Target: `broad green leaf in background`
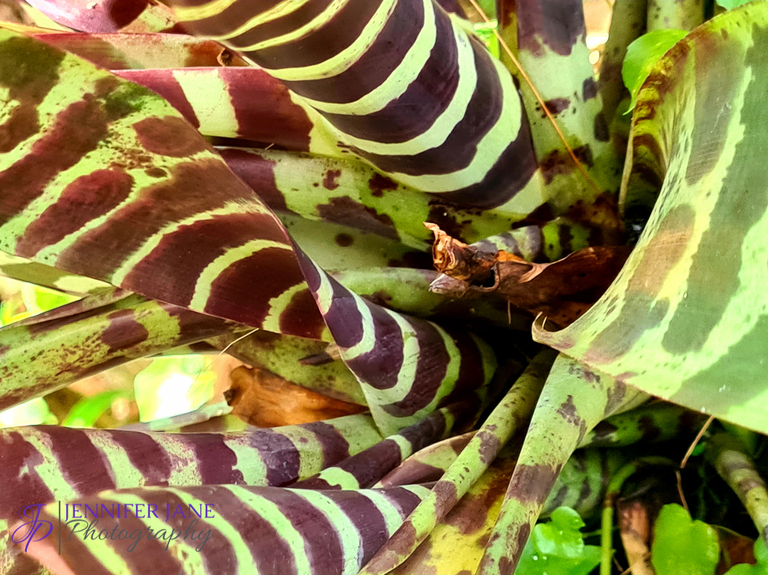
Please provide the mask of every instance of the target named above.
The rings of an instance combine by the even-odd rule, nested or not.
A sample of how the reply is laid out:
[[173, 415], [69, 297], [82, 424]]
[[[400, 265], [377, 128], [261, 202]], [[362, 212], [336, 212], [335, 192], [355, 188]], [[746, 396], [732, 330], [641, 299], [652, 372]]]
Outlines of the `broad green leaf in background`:
[[535, 527], [522, 555], [517, 571], [529, 575], [588, 575], [600, 562], [600, 546], [585, 545], [580, 529], [584, 526], [584, 522], [576, 511], [567, 507], [561, 507], [553, 511], [550, 522], [539, 524]]
[[654, 541], [652, 546], [651, 561], [658, 575], [713, 575], [719, 558], [719, 545], [717, 533], [712, 527], [701, 521], [693, 520], [684, 508], [676, 504], [668, 504], [663, 507], [655, 523]]
[[716, 0], [716, 3], [723, 8], [730, 10], [741, 6], [751, 1], [752, 0]]
[[625, 114], [629, 113], [635, 108], [639, 91], [645, 81], [658, 61], [673, 46], [687, 34], [685, 30], [665, 29], [650, 32], [639, 37], [629, 45], [622, 69], [622, 76], [625, 84], [631, 95], [631, 102]]

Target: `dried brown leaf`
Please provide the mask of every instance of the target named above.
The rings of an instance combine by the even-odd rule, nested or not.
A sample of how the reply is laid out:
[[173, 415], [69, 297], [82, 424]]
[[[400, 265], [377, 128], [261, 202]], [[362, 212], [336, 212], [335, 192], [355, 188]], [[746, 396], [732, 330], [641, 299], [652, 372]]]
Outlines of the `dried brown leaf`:
[[252, 425], [263, 427], [272, 427], [313, 422], [363, 412], [367, 408], [354, 404], [348, 403], [327, 397], [315, 392], [290, 383], [269, 371], [241, 366], [231, 372], [232, 385], [225, 395], [227, 402], [234, 408], [232, 413]]
[[436, 269], [443, 274], [432, 284], [431, 289], [457, 297], [491, 294], [503, 298], [517, 308], [536, 314], [544, 314], [548, 321], [559, 327], [564, 327], [579, 317], [598, 299], [620, 271], [630, 251], [627, 246], [596, 246], [577, 251], [553, 263], [530, 263], [511, 253], [500, 251], [495, 254], [485, 252], [450, 237], [435, 224], [425, 224], [435, 235], [433, 257]]

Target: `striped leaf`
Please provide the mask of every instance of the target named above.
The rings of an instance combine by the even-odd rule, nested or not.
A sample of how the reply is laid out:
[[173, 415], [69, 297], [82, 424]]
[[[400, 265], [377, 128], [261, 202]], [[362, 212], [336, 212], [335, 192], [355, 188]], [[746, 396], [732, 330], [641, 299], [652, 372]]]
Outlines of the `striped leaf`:
[[[143, 295], [240, 322], [306, 337], [322, 337], [325, 328], [312, 303], [285, 232], [277, 219], [229, 169], [203, 138], [157, 95], [41, 43], [7, 31], [0, 31], [0, 88], [7, 92], [9, 102], [0, 159], [0, 249], [81, 275], [98, 278]], [[259, 278], [261, 297], [251, 297], [255, 278]], [[281, 327], [281, 313], [287, 306], [290, 310]], [[53, 106], [55, 113], [41, 113], [43, 106]]]
[[531, 129], [537, 157], [543, 174], [549, 200], [547, 206], [559, 216], [570, 201], [574, 212], [587, 209], [593, 212], [589, 217], [617, 235], [620, 226], [614, 199], [618, 191], [621, 169], [619, 157], [610, 141], [608, 122], [603, 112], [603, 103], [589, 58], [582, 0], [498, 0], [500, 32], [516, 50], [518, 61], [561, 130], [566, 140], [581, 164], [583, 172], [578, 168], [527, 81], [523, 80], [517, 66], [503, 53], [502, 59], [513, 74], [519, 78], [525, 108], [531, 112]]
[[561, 332], [546, 332], [537, 324], [535, 337], [600, 371], [662, 398], [765, 433], [768, 429], [765, 408], [767, 367], [763, 362], [768, 326], [764, 287], [768, 281], [763, 256], [767, 226], [768, 193], [764, 190], [768, 170], [762, 156], [768, 121], [763, 85], [768, 79], [768, 3], [757, 2], [726, 13], [704, 24], [679, 43], [661, 60], [642, 88], [634, 120], [633, 159], [626, 196], [627, 208], [648, 203], [650, 189], [660, 192], [651, 217], [628, 263], [603, 297], [580, 319]]
[[187, 31], [221, 41], [264, 69], [315, 108], [334, 127], [345, 146], [401, 183], [425, 192], [439, 193], [443, 199], [483, 209], [502, 206], [525, 215], [543, 203], [540, 177], [532, 145], [526, 113], [511, 77], [476, 38], [467, 34], [458, 20], [451, 18], [430, 0], [393, 0], [293, 3], [250, 2], [187, 2], [182, 0], [167, 2], [175, 8], [177, 19]]
[[603, 419], [613, 414], [636, 407], [648, 399], [647, 395], [612, 378], [586, 369], [575, 361], [561, 354], [555, 362], [545, 384], [535, 410], [497, 521], [489, 538], [477, 575], [511, 575], [515, 571], [526, 542], [561, 471], [582, 439]]
[[94, 295], [75, 303], [38, 315], [18, 324], [13, 324], [0, 330], [0, 409], [4, 409], [61, 388], [81, 378], [137, 358], [149, 356], [177, 346], [208, 339], [238, 329], [230, 323], [214, 317], [196, 313], [181, 307], [153, 301], [117, 290], [117, 294]]
[[[58, 510], [57, 505], [48, 505], [39, 516], [39, 520], [51, 522], [55, 529], [50, 536], [36, 543], [21, 542], [20, 546], [58, 573], [86, 572], [93, 575], [156, 573], [187, 575], [214, 575], [263, 573], [353, 575], [402, 521], [427, 490], [421, 486], [396, 487], [385, 490], [319, 491], [217, 485], [200, 487], [154, 488], [102, 492], [99, 496], [76, 500], [92, 509], [112, 509], [112, 504], [140, 504], [145, 512], [151, 504], [158, 513], [147, 518], [99, 516], [97, 530], [117, 531], [114, 540], [77, 536], [69, 537], [70, 529], [61, 524], [61, 555], [56, 555], [59, 535]], [[120, 529], [126, 536], [141, 529], [144, 539], [131, 546], [131, 541], [118, 539]], [[202, 504], [203, 514], [192, 519], [190, 506], [199, 511]], [[167, 541], [161, 543], [159, 536], [162, 530]], [[84, 531], [88, 524], [75, 520]], [[176, 536], [170, 540], [171, 530], [175, 530]], [[23, 521], [11, 527], [16, 531]], [[168, 520], [165, 515], [166, 508], [170, 510]]]
[[24, 561], [8, 550], [7, 520], [18, 516], [19, 507], [89, 496], [106, 489], [123, 489], [146, 486], [183, 486], [217, 484], [280, 486], [308, 477], [377, 443], [382, 439], [368, 415], [354, 415], [329, 421], [277, 428], [225, 433], [147, 433], [118, 430], [83, 430], [60, 427], [13, 428], [0, 430], [0, 482], [5, 486], [0, 495], [0, 566], [10, 574], [13, 564], [22, 565]]
[[488, 398], [488, 387], [497, 365], [495, 353], [489, 345], [467, 331], [441, 327], [431, 322], [399, 314], [365, 300], [342, 286], [299, 251], [299, 260], [311, 291], [345, 362], [360, 381], [372, 414], [382, 432], [388, 436], [419, 421], [439, 407], [461, 400], [472, 406], [467, 412], [478, 412]]

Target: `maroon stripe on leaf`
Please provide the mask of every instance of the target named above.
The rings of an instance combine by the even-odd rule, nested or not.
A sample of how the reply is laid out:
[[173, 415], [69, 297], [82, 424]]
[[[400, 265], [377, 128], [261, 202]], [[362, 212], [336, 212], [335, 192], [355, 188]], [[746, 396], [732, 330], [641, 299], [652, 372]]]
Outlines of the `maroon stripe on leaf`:
[[486, 174], [481, 182], [452, 192], [438, 194], [440, 197], [460, 205], [485, 209], [489, 209], [502, 205], [510, 200], [528, 183], [538, 167], [538, 163], [533, 149], [529, 124], [527, 118], [523, 116], [517, 139], [511, 142], [494, 165]]
[[403, 519], [405, 519], [421, 501], [419, 497], [407, 489], [400, 487], [395, 487], [380, 491], [382, 492], [393, 505]]
[[160, 155], [179, 158], [193, 155], [211, 148], [205, 139], [200, 137], [199, 133], [183, 119], [173, 116], [167, 116], [162, 118], [156, 117], [149, 117], [137, 122], [132, 125], [140, 144], [149, 152]]
[[172, 69], [153, 69], [151, 70], [127, 70], [114, 72], [118, 76], [141, 85], [158, 94], [169, 102], [194, 128], [199, 128], [200, 124], [195, 112], [174, 74]]
[[178, 322], [179, 330], [179, 336], [175, 344], [182, 345], [221, 335], [222, 333], [231, 331], [226, 321], [219, 318], [194, 312], [188, 309], [178, 306], [161, 302], [166, 312]]
[[294, 242], [293, 244], [294, 252], [301, 267], [304, 276], [307, 282], [309, 289], [313, 292], [317, 292], [321, 284], [321, 278], [320, 273], [311, 260]]
[[270, 209], [282, 212], [289, 212], [282, 192], [278, 189], [275, 178], [274, 169], [276, 164], [274, 160], [267, 159], [258, 154], [239, 149], [225, 148], [217, 150], [232, 171], [249, 186]]
[[441, 401], [441, 405], [448, 405], [465, 401], [469, 395], [474, 396], [477, 389], [481, 387], [481, 380], [485, 371], [482, 354], [475, 340], [468, 334], [454, 330], [446, 330], [452, 338], [459, 351], [459, 357], [461, 358], [458, 377], [453, 391]]
[[[436, 412], [431, 414], [421, 421], [400, 431], [400, 433], [411, 445], [414, 453], [441, 439], [446, 434], [446, 421], [443, 412]], [[419, 381], [417, 376], [416, 381]]]
[[307, 289], [303, 289], [292, 297], [289, 303], [281, 313], [279, 319], [279, 328], [282, 333], [289, 333], [301, 337], [312, 339], [321, 339], [326, 326], [311, 292]]
[[298, 494], [285, 489], [270, 489], [269, 494], [269, 499], [278, 506], [279, 511], [287, 518], [302, 537], [307, 557], [314, 573], [333, 574], [341, 574], [344, 570], [344, 557], [339, 535], [336, 530], [334, 525], [323, 512], [319, 510]]
[[274, 575], [299, 575], [290, 546], [274, 526], [227, 489], [217, 488], [209, 493], [199, 494], [192, 487], [184, 490], [212, 505], [213, 514], [228, 522], [241, 536], [253, 558], [258, 573]]
[[305, 430], [312, 432], [320, 445], [323, 456], [323, 468], [335, 465], [340, 462], [349, 457], [349, 444], [346, 438], [341, 434], [337, 428], [324, 422], [315, 422], [302, 425]]
[[338, 464], [338, 467], [352, 474], [358, 481], [360, 488], [367, 488], [372, 486], [384, 475], [393, 469], [402, 462], [401, 450], [394, 440], [387, 439], [358, 454]]
[[238, 126], [238, 134], [240, 138], [278, 145], [290, 150], [309, 151], [310, 133], [313, 126], [305, 110], [293, 102], [285, 85], [262, 70], [251, 68], [222, 68], [219, 73], [225, 81], [231, 100]]
[[52, 426], [38, 426], [37, 429], [48, 438], [52, 454], [58, 462], [63, 477], [77, 493], [87, 495], [101, 491], [115, 488], [111, 469], [102, 453], [93, 444], [89, 438], [87, 433], [81, 430]]
[[[49, 554], [55, 554], [58, 548], [59, 534], [61, 528], [61, 555], [48, 565], [52, 566], [60, 560], [70, 568], [73, 573], [87, 573], [91, 575], [114, 575], [113, 571], [106, 567], [99, 560], [86, 546], [80, 533], [70, 534], [74, 524], [65, 525], [63, 521], [59, 525], [58, 516], [46, 513], [41, 513], [40, 519], [50, 521], [54, 527], [51, 535], [36, 545], [43, 547], [51, 547]], [[35, 543], [28, 548], [34, 555], [35, 549]], [[18, 572], [17, 575], [22, 575], [27, 572]]]
[[19, 102], [4, 123], [0, 125], [0, 153], [7, 153], [20, 143], [38, 132], [40, 128], [38, 120], [37, 106], [57, 83], [59, 79], [58, 68], [65, 54], [25, 37], [16, 37], [3, 41], [0, 46], [0, 85], [9, 89], [8, 98]]
[[383, 406], [384, 411], [395, 417], [408, 417], [425, 407], [433, 400], [446, 374], [450, 358], [442, 337], [434, 325], [426, 321], [408, 317], [409, 322], [414, 329], [419, 345], [419, 352], [414, 382], [407, 394], [398, 402]]
[[134, 310], [130, 309], [121, 309], [110, 313], [106, 316], [109, 323], [108, 327], [102, 332], [100, 340], [108, 347], [107, 353], [111, 355], [122, 350], [129, 349], [139, 345], [147, 340], [149, 336], [149, 332], [146, 327], [137, 321]]
[[[403, 334], [399, 325], [392, 316], [379, 306], [364, 302], [370, 309], [374, 324], [374, 332], [375, 344], [373, 350], [345, 362], [359, 379], [379, 390], [393, 388], [397, 383], [398, 375], [404, 361]], [[336, 338], [336, 332], [330, 322], [328, 322], [332, 335]]]
[[503, 103], [503, 93], [497, 72], [484, 47], [472, 42], [474, 53], [474, 63], [477, 70], [478, 78], [475, 90], [464, 115], [442, 145], [414, 155], [385, 156], [367, 153], [356, 148], [356, 152], [384, 171], [395, 171], [411, 175], [451, 173], [467, 167], [475, 157], [478, 144], [493, 127], [500, 117]]
[[385, 519], [383, 515], [373, 502], [355, 491], [339, 491], [332, 495], [333, 499], [352, 522], [360, 535], [363, 551], [360, 565], [365, 565], [388, 539], [389, 535]]
[[[218, 160], [213, 159], [179, 164], [174, 168], [170, 179], [144, 189], [140, 198], [122, 208], [103, 224], [85, 233], [57, 258], [57, 265], [74, 273], [96, 277], [109, 277], [125, 259], [126, 255], [135, 251], [151, 236], [170, 223], [191, 217], [205, 211], [223, 207], [228, 201], [252, 197], [252, 193]], [[147, 276], [141, 277], [135, 274], [130, 285], [124, 286], [134, 291], [142, 291], [147, 285], [156, 286], [158, 279], [157, 269]], [[187, 264], [186, 260], [173, 263], [183, 267]], [[145, 155], [147, 165], [151, 167], [151, 157]], [[218, 194], [212, 194], [210, 190], [220, 190]]]
[[[347, 48], [356, 40], [383, 0], [368, 0], [361, 2], [351, 0], [328, 22], [319, 29], [288, 43], [251, 52], [243, 51], [245, 56], [267, 69], [276, 69], [309, 66], [321, 63], [335, 56]], [[238, 36], [227, 41], [235, 48], [248, 46]]]
[[359, 59], [347, 70], [329, 78], [313, 80], [286, 82], [287, 86], [298, 94], [323, 102], [346, 103], [354, 102], [382, 84], [402, 61], [405, 55], [414, 43], [424, 24], [424, 3], [420, 0], [400, 0], [382, 30], [373, 43]]
[[231, 448], [226, 444], [225, 437], [220, 434], [206, 433], [204, 434], [195, 434], [187, 438], [196, 456], [201, 480], [203, 485], [218, 484], [244, 484], [244, 479], [241, 471], [234, 469], [238, 462], [237, 456]]
[[[237, 36], [236, 41], [238, 46], [249, 46], [290, 33], [308, 23], [323, 12], [331, 4], [332, 0], [313, 0], [307, 2], [297, 9], [285, 15], [256, 26]], [[239, 18], [227, 13], [233, 11], [240, 5], [240, 9], [247, 8], [248, 2], [239, 2], [219, 14], [204, 21], [199, 21], [201, 25], [211, 22], [211, 29], [217, 24], [226, 31], [231, 31], [248, 21], [254, 14], [239, 14]], [[213, 20], [223, 20], [225, 16], [229, 19], [226, 28]], [[209, 32], [208, 35], [216, 35], [216, 32]], [[227, 32], [221, 31], [222, 35]]]
[[[286, 243], [286, 237], [271, 214], [240, 213], [217, 216], [211, 219], [206, 219], [182, 226], [172, 233], [165, 235], [155, 249], [140, 261], [124, 279], [129, 285], [137, 282], [139, 278], [148, 277], [163, 267], [163, 281], [152, 296], [174, 302], [179, 305], [187, 305], [191, 302], [195, 288], [195, 281], [208, 265], [231, 248], [239, 246], [256, 239], [262, 239]], [[166, 262], [183, 262], [183, 265], [166, 266]]]
[[4, 224], [43, 194], [46, 185], [58, 174], [72, 167], [86, 154], [96, 148], [101, 139], [107, 136], [107, 119], [98, 102], [94, 99], [92, 94], [86, 94], [82, 100], [69, 105], [58, 113], [52, 126], [46, 128], [45, 133], [19, 161], [0, 173], [0, 189], [3, 193], [0, 199], [0, 225]]
[[[210, 17], [198, 20], [186, 21], [181, 23], [185, 31], [198, 35], [219, 36], [228, 34], [241, 26], [251, 19], [271, 9], [280, 4], [283, 0], [251, 0], [246, 2], [241, 1], [235, 2], [230, 6]], [[174, 0], [167, 3], [173, 6], [196, 6], [205, 4], [211, 0]]]
[[345, 115], [327, 113], [323, 114], [333, 125], [343, 132], [352, 136], [384, 143], [398, 143], [408, 141], [425, 132], [445, 110], [453, 99], [458, 84], [459, 74], [456, 43], [451, 22], [444, 12], [436, 11], [437, 38], [429, 58], [419, 74], [403, 95], [392, 101], [380, 111], [363, 116]]
[[338, 346], [345, 348], [349, 348], [360, 342], [363, 338], [364, 334], [362, 313], [358, 307], [358, 301], [351, 293], [332, 278], [328, 278], [333, 288], [332, 302], [324, 318]]
[[[211, 504], [210, 497], [214, 490], [210, 488], [199, 488], [180, 489], [198, 499], [201, 503], [194, 504], [197, 514], [175, 494], [168, 491], [136, 490], [142, 499], [151, 505], [157, 505], [159, 517], [171, 528], [180, 532], [178, 540], [191, 547], [191, 553], [199, 553], [203, 560], [207, 573], [219, 575], [236, 575], [241, 572], [240, 567], [232, 542], [209, 522], [206, 521], [206, 504]], [[216, 518], [218, 510], [215, 505], [208, 508], [208, 515]], [[156, 568], [146, 573], [165, 573]], [[210, 529], [210, 537], [205, 538]], [[143, 571], [133, 571], [139, 574]]]
[[112, 440], [124, 450], [130, 462], [144, 476], [144, 484], [150, 486], [166, 486], [171, 473], [171, 461], [166, 451], [148, 434], [135, 432], [116, 430], [103, 430], [111, 436]]
[[54, 496], [34, 468], [44, 463], [43, 455], [17, 431], [3, 430], [0, 433], [0, 483], [0, 518], [6, 518], [17, 517], [20, 509], [26, 505], [43, 504], [54, 500]]
[[[148, 537], [146, 524], [131, 512], [124, 514], [124, 506], [120, 505], [120, 518], [116, 512], [114, 518], [107, 516], [99, 518], [99, 522], [96, 527], [97, 533], [104, 529], [110, 532], [119, 524], [119, 528], [116, 532], [115, 538], [108, 541], [112, 550], [125, 561], [131, 573], [140, 573], [179, 574], [184, 573], [182, 566], [165, 548], [167, 542], [154, 537], [158, 533], [153, 529], [152, 539]], [[115, 499], [101, 498], [89, 498], [76, 502], [88, 504], [92, 507], [96, 504], [105, 504], [110, 510], [113, 504], [118, 510], [119, 496], [115, 495]], [[140, 539], [118, 539], [124, 529], [128, 535], [139, 532], [143, 535]], [[62, 542], [62, 555], [69, 555], [69, 541]], [[125, 490], [124, 493], [135, 493], [140, 496], [147, 494], [146, 490]], [[158, 506], [157, 515], [160, 519], [165, 517], [165, 510]], [[146, 506], [142, 506], [141, 514], [145, 515], [148, 511]], [[81, 532], [72, 536], [72, 539], [83, 536]], [[75, 573], [84, 572], [76, 567]], [[136, 508], [129, 508], [130, 512]]]
[[293, 252], [278, 248], [265, 248], [230, 265], [211, 283], [208, 301], [204, 311], [213, 315], [235, 318], [240, 322], [253, 326], [261, 326], [271, 308], [269, 301], [295, 286], [304, 283], [304, 279], [296, 262]]
[[70, 234], [78, 231], [90, 221], [102, 216], [122, 203], [130, 194], [134, 181], [130, 174], [120, 171], [101, 169], [80, 177], [67, 186], [55, 203], [46, 208], [41, 215], [28, 226], [23, 235], [17, 242], [16, 253], [29, 258], [34, 257], [40, 250], [61, 240]]
[[267, 483], [271, 486], [282, 486], [295, 481], [299, 478], [300, 464], [300, 454], [297, 448], [289, 438], [276, 431], [270, 431], [269, 433], [259, 434], [254, 433], [249, 435], [249, 445], [258, 450], [267, 469], [266, 475]]

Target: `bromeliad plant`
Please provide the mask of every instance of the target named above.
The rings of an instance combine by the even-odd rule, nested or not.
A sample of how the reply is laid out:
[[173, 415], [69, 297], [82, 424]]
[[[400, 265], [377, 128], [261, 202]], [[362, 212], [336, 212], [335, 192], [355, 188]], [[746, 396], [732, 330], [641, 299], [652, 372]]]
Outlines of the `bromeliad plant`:
[[[764, 84], [768, 81], [768, 3], [760, 1], [709, 20], [675, 45], [654, 68], [637, 97], [624, 170], [623, 86], [616, 67], [642, 27], [694, 27], [690, 12], [702, 3], [684, 2], [660, 18], [665, 2], [618, 0], [600, 81], [592, 77], [580, 1], [500, 0], [497, 11], [500, 35], [512, 49], [499, 60], [490, 54], [454, 3], [429, 0], [171, 0], [161, 3], [39, 0], [30, 3], [77, 33], [10, 25], [0, 28], [0, 249], [8, 254], [3, 273], [83, 295], [78, 302], [0, 330], [0, 408], [44, 395], [98, 369], [204, 341], [329, 397], [367, 406], [369, 413], [274, 429], [227, 429], [198, 433], [30, 427], [0, 432], [0, 573], [114, 573], [513, 573], [540, 513], [566, 503], [585, 515], [599, 507], [609, 476], [624, 462], [621, 454], [578, 447], [628, 442], [633, 420], [649, 436], [674, 436], [683, 410], [657, 405], [631, 411], [654, 395], [759, 432], [768, 432], [764, 410], [766, 196]], [[68, 537], [56, 519], [56, 501], [101, 504], [213, 505], [215, 517], [199, 519], [206, 541], [147, 539], [137, 553], [119, 540]], [[739, 484], [733, 457], [752, 466], [748, 448], [713, 449], [714, 464], [736, 491], [766, 538], [765, 509], [754, 484]], [[631, 233], [645, 227], [620, 274], [597, 303], [576, 320], [601, 291], [584, 279], [595, 271], [622, 241], [623, 216]], [[128, 531], [184, 529], [178, 518], [119, 518]], [[442, 276], [432, 271], [428, 222], [444, 232], [434, 254]], [[325, 354], [330, 343], [341, 359], [326, 366], [300, 360]], [[562, 353], [533, 346], [528, 311], [543, 310], [533, 326], [534, 339]], [[593, 245], [567, 264], [540, 265]], [[104, 517], [98, 527], [109, 531], [118, 520]], [[610, 547], [603, 550], [603, 569], [610, 569]]]

